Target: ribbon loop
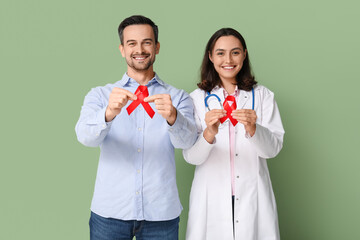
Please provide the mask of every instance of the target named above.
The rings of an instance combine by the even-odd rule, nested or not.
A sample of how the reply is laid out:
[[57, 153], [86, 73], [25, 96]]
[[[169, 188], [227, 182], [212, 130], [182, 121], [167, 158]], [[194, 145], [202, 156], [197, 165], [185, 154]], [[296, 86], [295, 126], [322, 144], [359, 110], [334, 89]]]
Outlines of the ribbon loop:
[[143, 104], [142, 105], [147, 113], [152, 119], [155, 113], [154, 111], [149, 104], [150, 103], [144, 102], [144, 98], [148, 97], [149, 95], [147, 87], [141, 85], [136, 89], [135, 94], [137, 96], [137, 100], [133, 101], [126, 109], [129, 115], [134, 111], [139, 104]]
[[[224, 117], [220, 119], [221, 124], [222, 123], [226, 121], [226, 119], [229, 119], [233, 125], [234, 126], [239, 122], [231, 116], [232, 111], [236, 109], [236, 100], [234, 96], [227, 96], [223, 104], [224, 110], [228, 111], [227, 112], [227, 115]], [[230, 105], [229, 101], [233, 103]]]

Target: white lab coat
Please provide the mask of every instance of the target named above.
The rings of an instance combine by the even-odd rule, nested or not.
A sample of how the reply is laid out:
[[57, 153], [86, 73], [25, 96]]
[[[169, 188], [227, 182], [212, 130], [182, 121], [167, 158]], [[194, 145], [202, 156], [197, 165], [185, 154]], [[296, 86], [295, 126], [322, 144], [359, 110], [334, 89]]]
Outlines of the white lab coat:
[[[235, 239], [233, 235], [231, 177], [229, 139], [229, 128], [227, 124], [220, 128], [214, 143], [210, 145], [204, 138], [202, 132], [206, 128], [205, 117], [207, 110], [204, 103], [205, 92], [199, 89], [195, 90], [190, 94], [193, 100], [195, 108], [195, 118], [199, 136], [197, 142], [189, 149], [183, 151], [184, 158], [189, 163], [196, 165], [190, 196], [190, 207], [187, 227], [186, 240], [280, 240], [276, 206], [266, 159], [275, 157], [282, 148], [284, 131], [281, 120], [279, 111], [272, 92], [264, 86], [257, 85], [255, 89], [255, 109], [257, 116], [256, 131], [253, 137], [247, 139], [243, 124], [237, 123], [235, 131], [235, 161], [234, 165], [235, 179]], [[237, 102], [237, 109], [252, 109], [252, 93], [241, 90]], [[224, 100], [223, 88], [215, 87], [211, 93], [218, 95], [223, 103]]]

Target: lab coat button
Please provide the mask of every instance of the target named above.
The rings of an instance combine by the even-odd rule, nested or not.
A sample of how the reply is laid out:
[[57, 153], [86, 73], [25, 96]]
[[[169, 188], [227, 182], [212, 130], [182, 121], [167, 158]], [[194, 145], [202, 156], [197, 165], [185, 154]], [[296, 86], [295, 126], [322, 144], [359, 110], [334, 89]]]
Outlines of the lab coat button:
[[238, 154], [235, 155], [238, 156]]

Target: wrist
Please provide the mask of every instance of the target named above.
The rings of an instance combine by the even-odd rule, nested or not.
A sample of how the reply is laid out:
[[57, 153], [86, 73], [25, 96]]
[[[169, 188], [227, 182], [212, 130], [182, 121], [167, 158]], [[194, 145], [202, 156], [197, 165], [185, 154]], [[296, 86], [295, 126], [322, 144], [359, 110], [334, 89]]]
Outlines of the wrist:
[[116, 114], [113, 113], [109, 107], [108, 106], [105, 112], [105, 122], [110, 122], [115, 118]]
[[170, 126], [171, 126], [175, 123], [177, 116], [177, 111], [175, 107], [173, 107], [171, 112], [172, 112], [168, 118], [167, 121]]
[[211, 132], [208, 128], [206, 128], [203, 133], [203, 136], [207, 142], [211, 144], [213, 143], [215, 139], [216, 133]]

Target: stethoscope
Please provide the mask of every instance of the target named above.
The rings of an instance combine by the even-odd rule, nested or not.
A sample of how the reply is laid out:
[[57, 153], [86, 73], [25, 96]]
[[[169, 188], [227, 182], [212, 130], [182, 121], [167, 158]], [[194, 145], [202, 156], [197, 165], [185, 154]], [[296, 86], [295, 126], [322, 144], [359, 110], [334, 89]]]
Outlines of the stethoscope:
[[[210, 111], [210, 109], [208, 103], [208, 99], [212, 97], [218, 98], [216, 99], [218, 100], [221, 107], [221, 109], [223, 109], [223, 105], [221, 103], [221, 99], [215, 94], [210, 94], [210, 92], [207, 92], [207, 95], [204, 100], [205, 101], [205, 105], [208, 110]], [[252, 88], [252, 110], [254, 110], [255, 101], [255, 97], [254, 88]]]

